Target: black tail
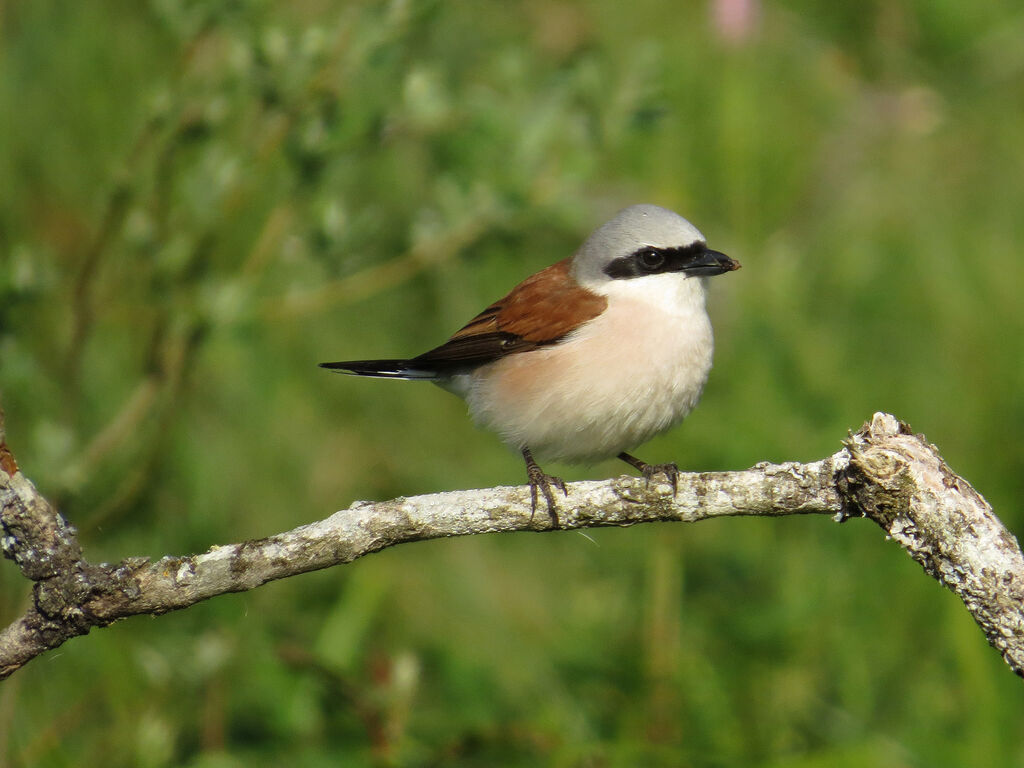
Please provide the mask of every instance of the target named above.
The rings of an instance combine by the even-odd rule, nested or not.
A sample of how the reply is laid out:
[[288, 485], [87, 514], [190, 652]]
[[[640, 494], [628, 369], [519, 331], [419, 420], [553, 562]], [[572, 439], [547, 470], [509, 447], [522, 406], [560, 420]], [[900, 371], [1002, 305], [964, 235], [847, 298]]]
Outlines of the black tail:
[[319, 363], [320, 367], [351, 375], [412, 380], [417, 379], [434, 379], [438, 377], [437, 371], [415, 366], [415, 361], [409, 360], [396, 359], [388, 360], [377, 360], [347, 361]]

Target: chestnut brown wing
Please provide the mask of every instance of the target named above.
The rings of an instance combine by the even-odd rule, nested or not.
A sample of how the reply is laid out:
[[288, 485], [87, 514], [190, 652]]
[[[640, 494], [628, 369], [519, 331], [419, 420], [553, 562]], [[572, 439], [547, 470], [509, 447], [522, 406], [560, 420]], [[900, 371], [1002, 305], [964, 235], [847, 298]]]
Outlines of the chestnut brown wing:
[[453, 335], [446, 343], [413, 359], [409, 364], [446, 372], [470, 369], [496, 360], [507, 355], [526, 351], [557, 342], [584, 323], [600, 315], [607, 305], [607, 299], [580, 287], [570, 275], [571, 259], [565, 259], [527, 278], [502, 299], [488, 307]]

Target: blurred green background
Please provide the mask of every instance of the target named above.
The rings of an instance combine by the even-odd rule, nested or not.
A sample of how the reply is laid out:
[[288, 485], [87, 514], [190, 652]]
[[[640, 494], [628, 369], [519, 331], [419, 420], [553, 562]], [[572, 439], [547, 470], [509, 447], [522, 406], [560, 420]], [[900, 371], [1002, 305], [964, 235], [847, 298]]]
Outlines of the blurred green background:
[[[11, 445], [26, 473], [76, 525], [91, 560], [184, 553], [289, 529], [362, 499], [523, 482], [521, 459], [468, 421], [462, 402], [428, 385], [345, 379], [315, 368], [319, 360], [412, 355], [434, 345], [524, 276], [569, 254], [595, 225], [634, 201], [678, 209], [745, 269], [711, 283], [718, 351], [703, 403], [683, 426], [637, 451], [644, 458], [701, 471], [824, 457], [876, 410], [890, 410], [927, 435], [1016, 532], [1024, 531], [1024, 316], [1020, 303], [1024, 211], [1024, 11], [1016, 0], [895, 0], [861, 3], [735, 0], [684, 3], [239, 0], [225, 3], [31, 0], [0, 3], [0, 392]], [[401, 546], [350, 565], [225, 597], [170, 616], [127, 620], [41, 657], [0, 687], [0, 766], [771, 766], [1024, 766], [1024, 690], [960, 605], [869, 523], [790, 518], [471, 538]], [[0, 564], [0, 620], [9, 621], [25, 606], [27, 584], [7, 561]], [[546, 467], [570, 480], [620, 474], [621, 463], [586, 468]]]

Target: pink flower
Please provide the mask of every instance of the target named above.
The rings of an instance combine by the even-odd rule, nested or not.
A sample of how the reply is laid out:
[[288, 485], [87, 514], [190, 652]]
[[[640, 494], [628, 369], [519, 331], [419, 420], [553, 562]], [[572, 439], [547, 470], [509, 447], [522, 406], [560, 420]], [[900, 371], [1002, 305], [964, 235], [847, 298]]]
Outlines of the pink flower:
[[726, 43], [739, 44], [746, 41], [751, 35], [756, 24], [760, 9], [760, 0], [712, 0], [712, 26], [717, 33]]

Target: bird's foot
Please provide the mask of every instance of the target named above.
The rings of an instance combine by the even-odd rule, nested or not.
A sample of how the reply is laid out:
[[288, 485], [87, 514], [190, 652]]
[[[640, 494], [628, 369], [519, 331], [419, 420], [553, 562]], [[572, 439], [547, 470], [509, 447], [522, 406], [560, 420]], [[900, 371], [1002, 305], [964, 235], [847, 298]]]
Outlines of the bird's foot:
[[531, 494], [531, 523], [537, 510], [538, 490], [542, 493], [547, 504], [547, 509], [553, 528], [559, 528], [560, 524], [558, 519], [552, 486], [562, 491], [563, 495], [567, 496], [566, 484], [561, 478], [544, 473], [528, 449], [523, 449], [522, 453], [525, 459]]
[[661, 464], [649, 464], [624, 452], [618, 455], [618, 458], [629, 464], [641, 472], [648, 487], [653, 477], [658, 474], [663, 474], [672, 487], [673, 495], [677, 493], [678, 476], [680, 471], [677, 465], [673, 462]]

